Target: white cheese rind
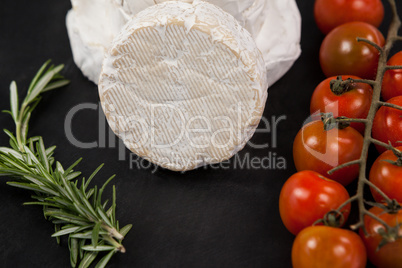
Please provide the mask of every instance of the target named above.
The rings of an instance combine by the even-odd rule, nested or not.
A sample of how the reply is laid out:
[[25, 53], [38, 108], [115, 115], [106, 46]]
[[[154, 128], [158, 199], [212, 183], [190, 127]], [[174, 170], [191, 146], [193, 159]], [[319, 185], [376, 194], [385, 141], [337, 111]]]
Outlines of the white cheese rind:
[[105, 58], [99, 84], [99, 91], [102, 107], [111, 128], [124, 142], [131, 151], [162, 167], [177, 171], [191, 170], [203, 165], [220, 162], [228, 159], [244, 147], [255, 131], [263, 113], [267, 97], [267, 79], [263, 58], [250, 34], [231, 16], [214, 5], [196, 0], [191, 4], [175, 2], [167, 2], [149, 8], [141, 12], [129, 22], [115, 39]]
[[[231, 14], [251, 33], [264, 57], [269, 84], [272, 84], [285, 74], [299, 56], [300, 50], [301, 18], [295, 0], [209, 0], [207, 1], [218, 6]], [[76, 63], [87, 77], [97, 85], [104, 53], [110, 46], [113, 39], [122, 28], [124, 24], [139, 12], [149, 7], [167, 0], [72, 0], [73, 9], [68, 13], [66, 22], [74, 59]], [[192, 0], [180, 0], [191, 4]]]

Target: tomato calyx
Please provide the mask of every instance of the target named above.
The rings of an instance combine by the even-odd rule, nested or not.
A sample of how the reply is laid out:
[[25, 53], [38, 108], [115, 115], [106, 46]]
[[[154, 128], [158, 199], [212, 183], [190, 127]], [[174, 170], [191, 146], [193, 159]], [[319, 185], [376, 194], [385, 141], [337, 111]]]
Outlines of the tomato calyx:
[[314, 226], [318, 224], [322, 224], [326, 226], [334, 227], [335, 228], [339, 228], [343, 226], [345, 222], [345, 218], [343, 212], [342, 212], [338, 210], [331, 210], [325, 214], [323, 218], [316, 221], [313, 225]]
[[337, 78], [330, 81], [330, 86], [331, 90], [335, 95], [339, 96], [351, 90], [355, 87], [355, 83], [353, 79], [349, 78], [345, 80], [342, 79], [342, 76], [337, 76]]
[[396, 199], [393, 199], [388, 202], [383, 204], [382, 203], [378, 203], [366, 201], [365, 203], [371, 206], [380, 208], [381, 209], [385, 212], [383, 213], [394, 214], [398, 214], [399, 211], [402, 210], [402, 206], [401, 205]]
[[381, 248], [389, 243], [392, 243], [399, 239], [402, 239], [402, 235], [399, 235], [400, 229], [402, 227], [402, 223], [392, 227], [388, 227], [388, 229], [383, 228], [379, 228], [378, 230], [378, 234], [382, 237], [382, 239], [379, 244], [376, 250], [377, 251], [379, 251]]
[[350, 126], [350, 122], [349, 122], [347, 117], [341, 116], [336, 118], [332, 115], [334, 114], [330, 112], [331, 113], [321, 113], [321, 121], [323, 122], [324, 126], [324, 130], [327, 131], [337, 128], [340, 129], [344, 129]]
[[387, 162], [393, 165], [400, 167], [402, 167], [402, 152], [394, 147], [393, 147], [391, 143], [390, 144], [391, 148], [390, 149], [394, 154], [397, 158], [397, 159], [398, 160], [394, 161], [387, 159], [381, 160]]

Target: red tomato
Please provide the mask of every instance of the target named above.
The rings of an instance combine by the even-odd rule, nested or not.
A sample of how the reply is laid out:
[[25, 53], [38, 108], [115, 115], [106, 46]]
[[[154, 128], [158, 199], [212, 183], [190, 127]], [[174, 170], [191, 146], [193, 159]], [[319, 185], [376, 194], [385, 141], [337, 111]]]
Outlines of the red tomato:
[[384, 8], [382, 2], [379, 0], [316, 0], [314, 7], [314, 14], [317, 25], [322, 32], [326, 34], [336, 27], [349, 22], [356, 21], [360, 21], [368, 23], [376, 27], [380, 25], [384, 17]]
[[[360, 235], [366, 247], [367, 251], [367, 255], [370, 261], [376, 266], [380, 268], [402, 268], [402, 239], [400, 238], [393, 242], [387, 244], [382, 247], [377, 251], [378, 246], [380, 242], [383, 238], [378, 232], [381, 228], [385, 229], [385, 227], [377, 221], [372, 218], [366, 215], [364, 219], [364, 224], [368, 233], [367, 238], [364, 234], [362, 230], [359, 230]], [[400, 211], [396, 214], [389, 214], [384, 212], [382, 208], [374, 207], [369, 210], [369, 211], [387, 223], [390, 227], [394, 227], [402, 223], [402, 211]], [[399, 236], [402, 236], [402, 227], [399, 227]]]
[[[382, 91], [382, 96], [385, 101], [397, 96], [401, 96], [402, 94], [402, 72], [401, 68], [396, 70], [390, 70], [386, 71], [383, 78]], [[402, 51], [400, 51], [390, 58], [387, 64], [390, 65], [402, 65]]]
[[[313, 171], [302, 171], [295, 174], [288, 179], [281, 190], [279, 201], [280, 216], [286, 228], [292, 233], [296, 235], [303, 229], [311, 225], [316, 221], [323, 218], [326, 213], [333, 209], [337, 209], [342, 204], [349, 199], [349, 195], [345, 188], [340, 184], [334, 181], [328, 179]], [[344, 220], [346, 221], [349, 215], [350, 209], [350, 203], [341, 210], [344, 216]]]
[[[372, 97], [372, 89], [370, 85], [363, 83], [353, 83], [349, 84], [349, 88], [342, 94], [338, 95], [332, 92], [330, 86], [330, 81], [338, 77], [333, 76], [322, 81], [316, 88], [311, 98], [310, 111], [311, 114], [318, 113], [327, 113], [332, 112], [335, 117], [344, 116], [351, 118], [366, 118], [370, 108]], [[350, 126], [354, 128], [363, 134], [365, 126], [363, 123], [352, 123]], [[357, 79], [361, 79], [356, 76], [341, 76], [344, 81], [348, 78]]]
[[326, 267], [337, 268], [365, 268], [367, 260], [365, 247], [359, 236], [355, 233], [349, 230], [324, 226], [312, 226], [301, 231], [297, 236], [293, 244], [292, 251], [292, 260], [293, 268], [322, 268]]
[[355, 39], [358, 37], [365, 38], [377, 44], [382, 47], [384, 44], [384, 37], [378, 29], [368, 23], [360, 22], [350, 22], [337, 27], [330, 32], [325, 38], [321, 46], [319, 55], [321, 67], [324, 73], [327, 77], [339, 75], [355, 75], [367, 79], [374, 79], [375, 77], [378, 63], [379, 53], [375, 48], [363, 42], [359, 42]]
[[355, 160], [360, 158], [363, 145], [363, 136], [357, 131], [350, 127], [343, 129], [333, 129], [328, 131], [324, 131], [324, 124], [320, 121], [313, 121], [304, 126], [298, 133], [294, 140], [293, 149], [293, 155], [295, 166], [298, 171], [307, 170], [313, 170], [323, 175], [344, 185], [347, 185], [357, 177], [359, 172], [359, 165], [353, 165], [339, 170], [330, 175], [327, 172], [337, 166], [350, 161]]
[[[372, 134], [373, 138], [377, 139], [385, 143], [391, 142], [393, 146], [399, 146], [398, 141], [402, 141], [402, 111], [392, 108], [382, 106], [377, 112], [374, 119], [373, 124]], [[402, 96], [391, 98], [388, 102], [402, 107]], [[376, 146], [378, 151], [381, 153], [386, 150], [383, 146]]]
[[[387, 151], [380, 155], [373, 164], [370, 171], [369, 177], [370, 181], [378, 187], [391, 199], [395, 199], [402, 204], [402, 166], [395, 165], [383, 160], [390, 160], [396, 162], [398, 158], [391, 150], [387, 150]], [[375, 190], [371, 189], [374, 199], [378, 202], [384, 202], [383, 197]], [[402, 146], [396, 148], [402, 152]]]

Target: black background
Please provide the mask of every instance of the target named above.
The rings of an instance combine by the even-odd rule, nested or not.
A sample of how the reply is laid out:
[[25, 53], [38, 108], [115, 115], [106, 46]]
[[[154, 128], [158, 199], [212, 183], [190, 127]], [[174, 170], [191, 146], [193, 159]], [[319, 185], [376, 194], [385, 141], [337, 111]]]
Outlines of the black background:
[[[251, 157], [262, 157], [274, 152], [287, 160], [286, 170], [270, 169], [230, 169], [203, 168], [182, 174], [160, 169], [130, 167], [129, 151], [122, 151], [127, 160], [119, 160], [119, 150], [115, 148], [80, 149], [72, 145], [65, 136], [64, 121], [69, 110], [78, 104], [87, 103], [98, 104], [97, 87], [83, 76], [73, 61], [65, 25], [65, 14], [72, 7], [68, 0], [0, 0], [0, 109], [9, 109], [9, 83], [16, 79], [20, 94], [24, 94], [27, 87], [37, 70], [45, 60], [52, 59], [56, 64], [65, 63], [64, 75], [72, 82], [65, 88], [46, 94], [33, 116], [30, 127], [30, 135], [43, 135], [46, 146], [57, 145], [56, 158], [67, 167], [80, 157], [85, 158], [77, 169], [87, 176], [101, 163], [105, 163], [104, 169], [93, 182], [100, 185], [112, 174], [118, 174], [114, 182], [117, 188], [117, 217], [123, 225], [130, 223], [135, 225], [124, 241], [128, 253], [114, 255], [109, 267], [291, 267], [290, 253], [293, 237], [281, 223], [278, 208], [278, 198], [281, 187], [285, 181], [295, 170], [292, 159], [292, 140], [308, 115], [310, 97], [316, 85], [324, 78], [318, 63], [318, 52], [323, 36], [315, 25], [313, 17], [313, 0], [297, 0], [302, 16], [302, 55], [287, 74], [269, 89], [269, 98], [264, 116], [271, 121], [272, 116], [278, 117], [284, 115], [287, 119], [278, 124], [278, 143], [275, 149], [271, 145], [272, 133], [260, 133], [255, 135], [251, 141], [260, 144], [268, 142], [271, 147], [264, 149], [252, 149], [249, 145], [239, 153], [240, 159], [249, 153]], [[26, 207], [21, 204], [30, 200], [30, 193], [5, 185], [7, 178], [0, 178], [0, 267], [69, 267], [69, 252], [65, 242], [60, 247], [52, 237], [53, 225], [44, 219], [40, 207]], [[86, 142], [97, 141], [99, 133], [99, 111], [89, 109], [80, 112], [73, 118], [72, 125], [73, 133], [78, 140]], [[0, 128], [14, 129], [12, 120], [4, 113], [0, 118]], [[386, 16], [380, 29], [384, 34], [390, 19], [389, 6], [385, 2]], [[5, 134], [0, 134], [0, 146], [5, 146], [9, 143]], [[402, 10], [402, 3], [398, 1], [399, 10]], [[355, 184], [348, 189], [354, 191]], [[376, 153], [372, 150], [371, 160]], [[107, 196], [111, 196], [110, 187]]]

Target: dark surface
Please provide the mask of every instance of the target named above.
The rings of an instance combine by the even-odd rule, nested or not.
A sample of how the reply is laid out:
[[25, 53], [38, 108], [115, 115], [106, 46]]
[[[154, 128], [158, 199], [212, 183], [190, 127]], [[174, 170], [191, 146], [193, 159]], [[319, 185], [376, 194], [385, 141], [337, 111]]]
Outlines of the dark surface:
[[[275, 153], [287, 161], [286, 169], [245, 169], [235, 168], [233, 158], [229, 169], [203, 168], [183, 174], [160, 169], [152, 173], [154, 166], [144, 168], [130, 167], [130, 152], [122, 150], [125, 160], [119, 160], [119, 150], [111, 146], [101, 148], [83, 149], [77, 148], [68, 141], [64, 128], [65, 117], [71, 108], [83, 103], [98, 104], [97, 88], [83, 76], [73, 61], [65, 26], [65, 14], [71, 6], [68, 0], [40, 0], [30, 1], [1, 0], [0, 17], [0, 109], [9, 109], [9, 82], [16, 79], [22, 95], [36, 71], [44, 61], [50, 58], [56, 63], [65, 63], [63, 74], [72, 81], [69, 86], [46, 95], [34, 114], [29, 135], [43, 135], [46, 146], [57, 145], [56, 158], [67, 167], [81, 156], [85, 159], [78, 167], [87, 177], [101, 162], [106, 164], [100, 175], [93, 182], [99, 185], [114, 173], [118, 176], [114, 181], [117, 188], [117, 217], [122, 225], [133, 223], [134, 227], [124, 241], [127, 250], [127, 254], [117, 254], [110, 263], [110, 267], [291, 267], [290, 253], [293, 237], [282, 225], [278, 209], [278, 198], [281, 187], [287, 178], [295, 171], [292, 160], [292, 140], [308, 115], [310, 96], [316, 85], [324, 78], [318, 63], [318, 51], [323, 36], [316, 27], [313, 18], [313, 1], [297, 0], [303, 18], [302, 35], [302, 55], [289, 72], [271, 88], [268, 103], [264, 116], [272, 123], [272, 117], [287, 116], [278, 126], [277, 147], [272, 145], [273, 132], [256, 134], [251, 141], [258, 144], [269, 143], [269, 148], [253, 149], [248, 145], [239, 155], [241, 159], [248, 155], [261, 158]], [[55, 239], [50, 237], [53, 232], [53, 225], [42, 217], [41, 207], [23, 207], [22, 203], [30, 200], [30, 193], [5, 185], [6, 178], [1, 178], [0, 189], [0, 267], [69, 267], [69, 253], [66, 243], [57, 246]], [[99, 141], [99, 133], [106, 133], [104, 129], [99, 130], [98, 111], [88, 109], [77, 114], [72, 121], [73, 134], [80, 141]], [[4, 113], [0, 118], [0, 128], [14, 129], [10, 118]], [[0, 134], [0, 146], [8, 145], [5, 134]], [[389, 15], [380, 27], [383, 32], [389, 21]], [[385, 14], [390, 14], [387, 4]], [[402, 10], [402, 4], [399, 0], [399, 9]], [[353, 191], [353, 185], [348, 189]]]

